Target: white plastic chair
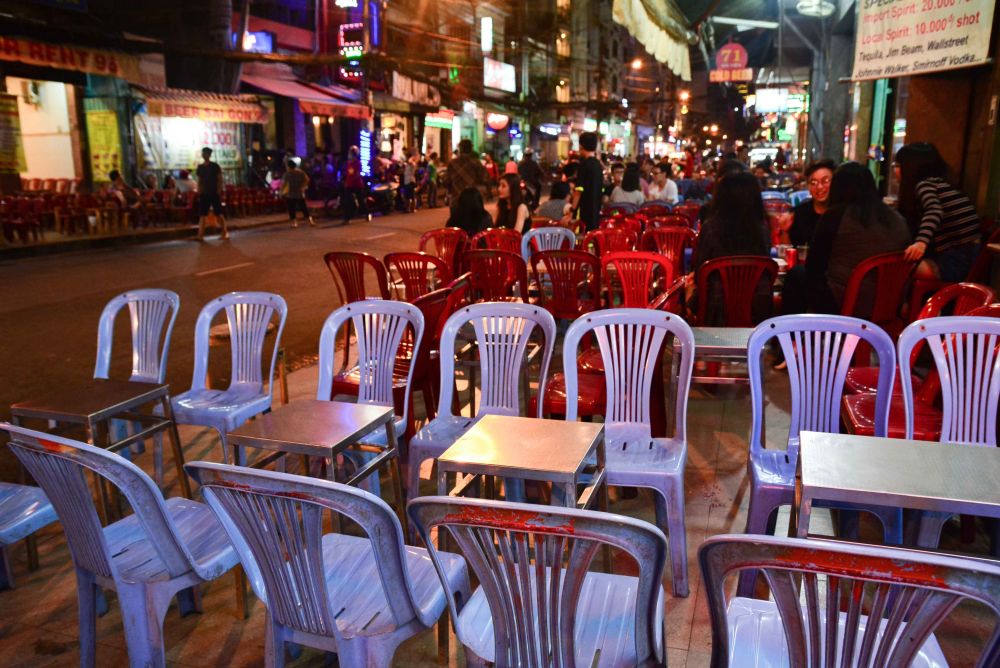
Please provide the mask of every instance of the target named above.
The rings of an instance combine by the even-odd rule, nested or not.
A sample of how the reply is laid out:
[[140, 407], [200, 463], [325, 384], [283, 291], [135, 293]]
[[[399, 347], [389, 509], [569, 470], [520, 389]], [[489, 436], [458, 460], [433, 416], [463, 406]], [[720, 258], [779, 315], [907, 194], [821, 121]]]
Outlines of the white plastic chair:
[[[334, 375], [340, 370], [335, 367], [335, 347], [337, 334], [349, 320], [357, 336], [359, 389], [358, 404], [394, 407], [393, 381], [397, 368], [398, 352], [405, 333], [411, 329], [412, 337], [408, 342], [414, 355], [419, 350], [424, 330], [424, 319], [420, 309], [407, 302], [374, 299], [350, 303], [334, 311], [323, 324], [319, 346], [319, 374], [317, 400], [326, 401], [331, 398]], [[394, 429], [397, 440], [404, 435], [408, 422], [409, 400], [414, 364], [411, 356], [406, 373], [406, 385], [402, 400], [403, 414], [395, 418]], [[383, 447], [389, 446], [385, 430], [379, 430], [361, 439], [363, 443]], [[378, 476], [372, 476], [365, 480], [373, 493], [378, 493]], [[371, 459], [375, 454], [370, 453], [357, 461]], [[346, 452], [346, 456], [354, 456], [362, 453]]]
[[[123, 293], [111, 299], [106, 305], [99, 319], [97, 353], [94, 378], [109, 379], [115, 321], [122, 308], [128, 307], [132, 345], [132, 368], [129, 381], [161, 384], [165, 382], [166, 369], [170, 343], [180, 303], [180, 297], [172, 291], [159, 289], [142, 289]], [[154, 449], [154, 480], [162, 487], [164, 478], [163, 463], [162, 434], [157, 434], [153, 437]], [[113, 420], [112, 427], [117, 433], [116, 440], [123, 438], [128, 425], [127, 421]], [[143, 446], [141, 442], [133, 446], [134, 452], [142, 452]]]
[[[219, 432], [225, 462], [230, 460], [230, 454], [226, 435], [253, 417], [269, 410], [272, 402], [274, 370], [287, 311], [286, 301], [279, 295], [262, 292], [233, 292], [214, 299], [203, 308], [196, 323], [195, 334], [195, 362], [191, 389], [172, 398], [172, 405], [177, 423], [212, 427]], [[211, 323], [216, 314], [224, 309], [227, 317], [232, 355], [230, 386], [226, 390], [208, 389], [206, 384], [209, 356]], [[278, 322], [267, 378], [267, 388], [265, 392], [261, 366], [269, 322], [276, 315]], [[241, 448], [237, 453], [237, 463], [244, 464], [245, 457]]]
[[[458, 639], [464, 645], [468, 665], [551, 667], [590, 666], [613, 668], [665, 666], [663, 592], [661, 581], [666, 559], [666, 538], [650, 523], [613, 514], [516, 503], [443, 497], [421, 497], [409, 502], [410, 519], [427, 545], [443, 582], [446, 578], [446, 563], [433, 545], [432, 530], [440, 537], [446, 530], [460, 547], [481, 584], [463, 608], [452, 606], [451, 613]], [[639, 576], [613, 575], [588, 570], [601, 545], [616, 547], [633, 559]]]
[[574, 232], [567, 228], [556, 226], [533, 228], [524, 234], [521, 240], [521, 254], [526, 263], [530, 263], [531, 257], [535, 252], [540, 252], [558, 250], [568, 250], [576, 247], [576, 236]]
[[[286, 643], [301, 644], [337, 653], [339, 662], [344, 668], [389, 666], [399, 644], [434, 625], [447, 605], [468, 602], [470, 588], [465, 560], [456, 554], [440, 553], [436, 560], [448, 589], [442, 588], [424, 549], [404, 545], [401, 525], [393, 510], [377, 496], [349, 486], [308, 477], [196, 461], [185, 468], [201, 485], [208, 504], [214, 509], [238, 551], [245, 570], [256, 594], [267, 607], [266, 666], [283, 666]], [[337, 533], [321, 534], [325, 509], [344, 515], [361, 525], [365, 538]], [[457, 601], [446, 601], [446, 596], [456, 596]]]
[[[988, 607], [994, 616], [1000, 615], [1000, 565], [989, 560], [969, 559], [918, 551], [853, 543], [752, 535], [722, 535], [708, 538], [699, 549], [699, 563], [705, 580], [712, 627], [712, 666], [734, 668], [833, 668], [841, 666], [940, 668], [949, 666], [933, 633], [956, 606], [970, 599]], [[726, 601], [725, 577], [750, 569], [760, 569], [766, 576], [774, 600], [734, 597]], [[981, 668], [1000, 665], [1000, 628], [995, 623], [976, 665]]]
[[[914, 396], [911, 361], [913, 348], [926, 342], [940, 380], [942, 402], [941, 443], [970, 446], [997, 447], [997, 415], [1000, 402], [1000, 318], [973, 316], [946, 316], [915, 321], [902, 332], [897, 342], [906, 421], [906, 439], [912, 439], [914, 427]], [[922, 547], [937, 548], [942, 527], [952, 514], [943, 512], [925, 512], [921, 514], [918, 543]]]
[[[578, 318], [566, 332], [563, 349], [567, 399], [566, 420], [577, 420], [578, 383], [577, 356], [581, 340], [592, 331], [598, 343], [605, 369], [607, 404], [605, 419], [606, 463], [608, 485], [652, 489], [658, 526], [666, 531], [669, 537], [672, 583], [674, 596], [686, 597], [689, 592], [687, 569], [684, 486], [687, 447], [686, 436], [686, 414], [694, 357], [694, 342], [692, 330], [683, 319], [671, 313], [646, 309], [619, 308], [594, 312]], [[650, 398], [653, 384], [664, 382], [655, 372], [663, 368], [658, 362], [665, 343], [669, 344], [672, 335], [675, 349], [681, 355], [674, 410], [675, 431], [672, 438], [652, 438]]]
[[[481, 394], [476, 417], [487, 414], [517, 416], [521, 414], [521, 391], [527, 345], [536, 326], [544, 336], [538, 396], [543, 397], [556, 334], [556, 324], [551, 314], [541, 307], [528, 304], [499, 302], [485, 302], [464, 307], [449, 317], [440, 336], [441, 377], [437, 416], [431, 420], [409, 441], [407, 491], [410, 499], [418, 495], [420, 466], [423, 461], [437, 457], [450, 447], [473, 423], [475, 419], [453, 414], [456, 337], [463, 326], [472, 323], [481, 367]], [[540, 419], [543, 402], [539, 399], [537, 415]]]
[[40, 487], [0, 482], [0, 590], [14, 588], [13, 573], [8, 552], [10, 546], [22, 539], [26, 539], [29, 569], [33, 570], [38, 568], [37, 546], [31, 537], [34, 532], [58, 520], [55, 510]]
[[[172, 599], [176, 594], [182, 613], [198, 609], [197, 598], [190, 588], [218, 578], [238, 563], [237, 553], [209, 507], [181, 496], [164, 500], [155, 483], [134, 464], [115, 454], [86, 444], [4, 423], [0, 427], [11, 435], [10, 448], [48, 495], [65, 531], [76, 574], [79, 606], [81, 666], [94, 666], [96, 658], [96, 607], [100, 587], [117, 590], [131, 666], [164, 666], [163, 620]], [[85, 474], [89, 469], [119, 489], [135, 513], [102, 529]]]

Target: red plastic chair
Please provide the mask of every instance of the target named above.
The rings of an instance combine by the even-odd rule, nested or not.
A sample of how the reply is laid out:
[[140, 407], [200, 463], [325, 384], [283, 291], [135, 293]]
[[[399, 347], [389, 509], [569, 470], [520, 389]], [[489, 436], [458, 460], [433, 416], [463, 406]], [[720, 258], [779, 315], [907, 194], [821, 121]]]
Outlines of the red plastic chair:
[[688, 221], [689, 226], [695, 227], [699, 221], [702, 205], [699, 203], [683, 203], [675, 206], [672, 211], [673, 214], [684, 216]]
[[539, 303], [558, 320], [573, 320], [583, 314], [600, 309], [600, 265], [598, 259], [590, 253], [574, 250], [557, 250], [534, 253], [531, 258], [532, 272], [535, 282], [539, 287]]
[[[432, 351], [437, 351], [439, 344], [439, 336], [435, 336], [443, 326], [443, 315], [446, 310], [451, 289], [443, 288], [418, 297], [411, 303], [422, 312], [425, 324], [425, 335], [415, 356], [413, 350], [413, 331], [407, 328], [396, 354], [393, 371], [393, 392], [394, 406], [397, 416], [403, 413], [402, 403], [406, 395], [407, 372], [412, 358], [413, 370], [412, 389], [421, 391], [426, 413], [430, 419], [435, 416], [437, 378], [436, 365], [432, 360]], [[360, 382], [360, 369], [356, 365], [334, 376], [330, 399], [338, 395], [357, 396]], [[409, 394], [408, 421], [405, 435], [407, 439], [416, 433], [416, 422], [413, 403], [414, 391]]]
[[675, 275], [682, 273], [685, 259], [685, 250], [693, 246], [697, 236], [690, 228], [685, 227], [671, 226], [672, 227], [648, 228], [641, 238], [641, 248], [645, 251], [658, 253], [664, 256], [674, 265]]
[[638, 237], [642, 234], [643, 228], [643, 224], [639, 219], [626, 216], [614, 217], [602, 219], [599, 224], [599, 230], [620, 229], [633, 233]]
[[[986, 286], [973, 283], [955, 283], [943, 288], [930, 297], [915, 319], [922, 319], [946, 315], [966, 315], [969, 311], [991, 304], [995, 297], [994, 291]], [[847, 388], [854, 393], [875, 392], [877, 388], [878, 367], [864, 366], [855, 366], [848, 370], [845, 380]], [[897, 375], [893, 393], [902, 394], [900, 379]], [[918, 390], [922, 382], [915, 374], [912, 378], [913, 387]], [[916, 361], [916, 354], [911, 360], [911, 367]], [[919, 354], [919, 347], [913, 351]]]
[[397, 293], [402, 292], [402, 299], [410, 302], [443, 286], [451, 281], [452, 272], [446, 261], [424, 252], [398, 252], [387, 254], [384, 258], [384, 264], [390, 279], [394, 269], [402, 284], [402, 290], [394, 283]]
[[423, 252], [429, 252], [446, 262], [453, 272], [457, 272], [461, 264], [460, 260], [463, 252], [468, 248], [469, 240], [467, 233], [459, 228], [448, 227], [430, 230], [421, 235], [418, 249]]
[[633, 251], [607, 253], [601, 259], [603, 270], [603, 281], [608, 291], [608, 307], [645, 308], [655, 298], [660, 290], [673, 283], [674, 275], [674, 265], [665, 257], [656, 253]]
[[475, 297], [475, 301], [521, 301], [529, 304], [527, 270], [527, 266], [520, 254], [502, 250], [472, 250], [465, 253], [463, 259], [465, 270], [470, 273], [470, 289]]
[[725, 308], [725, 325], [729, 327], [753, 327], [752, 306], [761, 280], [766, 280], [772, 290], [778, 273], [778, 265], [773, 259], [756, 256], [729, 256], [706, 261], [696, 272], [696, 288], [698, 295], [697, 322], [703, 325], [707, 320], [710, 291], [709, 282], [713, 276], [717, 276], [721, 284], [722, 293], [721, 297]]
[[[989, 244], [1000, 243], [1000, 226], [989, 235], [979, 252], [963, 281], [965, 283], [989, 284], [991, 280], [991, 271], [994, 255], [988, 248]], [[931, 279], [914, 279], [911, 291], [910, 302], [908, 314], [917, 314], [921, 303], [928, 295], [954, 283]]]
[[[323, 257], [334, 280], [342, 303], [350, 303], [373, 297], [379, 297], [383, 299], [390, 299], [387, 274], [384, 266], [378, 259], [366, 253], [352, 252], [330, 252]], [[366, 279], [366, 268], [371, 269], [374, 275], [376, 294], [372, 294]]]
[[647, 225], [647, 229], [651, 229], [675, 227], [690, 227], [690, 220], [686, 216], [679, 214], [670, 214], [668, 215], [657, 216], [650, 219]]
[[[902, 252], [877, 254], [865, 260], [854, 269], [847, 283], [841, 308], [841, 315], [864, 318], [880, 326], [895, 338], [906, 324], [898, 316], [899, 307], [903, 302], [904, 293], [916, 263], [905, 259]], [[870, 313], [858, 312], [858, 301], [866, 281], [873, 281], [877, 287], [874, 293], [874, 299]]]
[[513, 229], [507, 228], [489, 228], [474, 235], [471, 240], [471, 249], [501, 250], [520, 254], [521, 250], [521, 233]]
[[635, 251], [638, 237], [635, 233], [620, 229], [599, 229], [587, 232], [583, 239], [581, 250], [591, 252], [599, 258], [606, 253], [624, 251]]
[[640, 207], [639, 211], [645, 215], [651, 217], [669, 216], [672, 212], [671, 206], [658, 204], [645, 204]]

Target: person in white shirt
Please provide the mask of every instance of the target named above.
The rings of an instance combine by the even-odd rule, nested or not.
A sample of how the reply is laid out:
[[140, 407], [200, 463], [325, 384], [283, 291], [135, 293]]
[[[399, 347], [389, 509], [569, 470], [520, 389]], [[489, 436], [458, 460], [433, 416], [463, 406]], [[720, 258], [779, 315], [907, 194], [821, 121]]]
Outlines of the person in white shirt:
[[640, 186], [639, 173], [639, 167], [637, 163], [631, 162], [626, 165], [622, 179], [621, 184], [616, 186], [612, 191], [610, 198], [611, 204], [622, 203], [629, 203], [639, 207], [645, 200]]
[[655, 200], [668, 202], [672, 204], [678, 202], [678, 189], [676, 183], [670, 179], [671, 167], [669, 163], [665, 161], [655, 166], [651, 172], [653, 179], [653, 183], [649, 186], [646, 197], [647, 201]]

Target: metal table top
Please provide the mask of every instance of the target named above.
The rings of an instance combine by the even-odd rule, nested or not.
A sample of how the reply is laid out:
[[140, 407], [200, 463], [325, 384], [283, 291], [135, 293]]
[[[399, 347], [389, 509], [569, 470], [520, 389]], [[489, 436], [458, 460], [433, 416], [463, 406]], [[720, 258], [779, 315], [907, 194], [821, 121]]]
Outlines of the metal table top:
[[692, 327], [697, 355], [746, 355], [748, 340], [754, 328], [716, 327]]
[[909, 440], [821, 433], [802, 431], [800, 443], [801, 484], [803, 496], [832, 501], [843, 501], [1000, 517], [1000, 449], [993, 447], [964, 446]]
[[299, 400], [277, 408], [227, 434], [233, 445], [280, 451], [298, 454], [329, 456], [331, 452], [354, 443], [367, 434], [394, 419], [393, 407], [375, 406], [335, 401]]
[[440, 469], [464, 473], [514, 477], [522, 479], [567, 484], [575, 482], [589, 454], [595, 451], [599, 442], [603, 439], [604, 425], [600, 424], [519, 417], [484, 415], [437, 460]]
[[43, 398], [29, 400], [16, 403], [11, 406], [11, 414], [16, 417], [44, 419], [65, 422], [99, 422], [131, 409], [164, 397], [169, 393], [169, 385], [108, 379], [87, 379], [72, 384], [56, 387]]

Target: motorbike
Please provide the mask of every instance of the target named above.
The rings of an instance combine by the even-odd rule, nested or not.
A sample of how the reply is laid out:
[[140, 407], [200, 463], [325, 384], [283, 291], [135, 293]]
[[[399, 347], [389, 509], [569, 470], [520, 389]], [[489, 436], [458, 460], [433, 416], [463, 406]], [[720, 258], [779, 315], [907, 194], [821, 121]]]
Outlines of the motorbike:
[[367, 201], [369, 211], [377, 211], [383, 215], [387, 215], [393, 211], [397, 198], [397, 191], [399, 186], [394, 182], [382, 183], [373, 185], [370, 190]]

